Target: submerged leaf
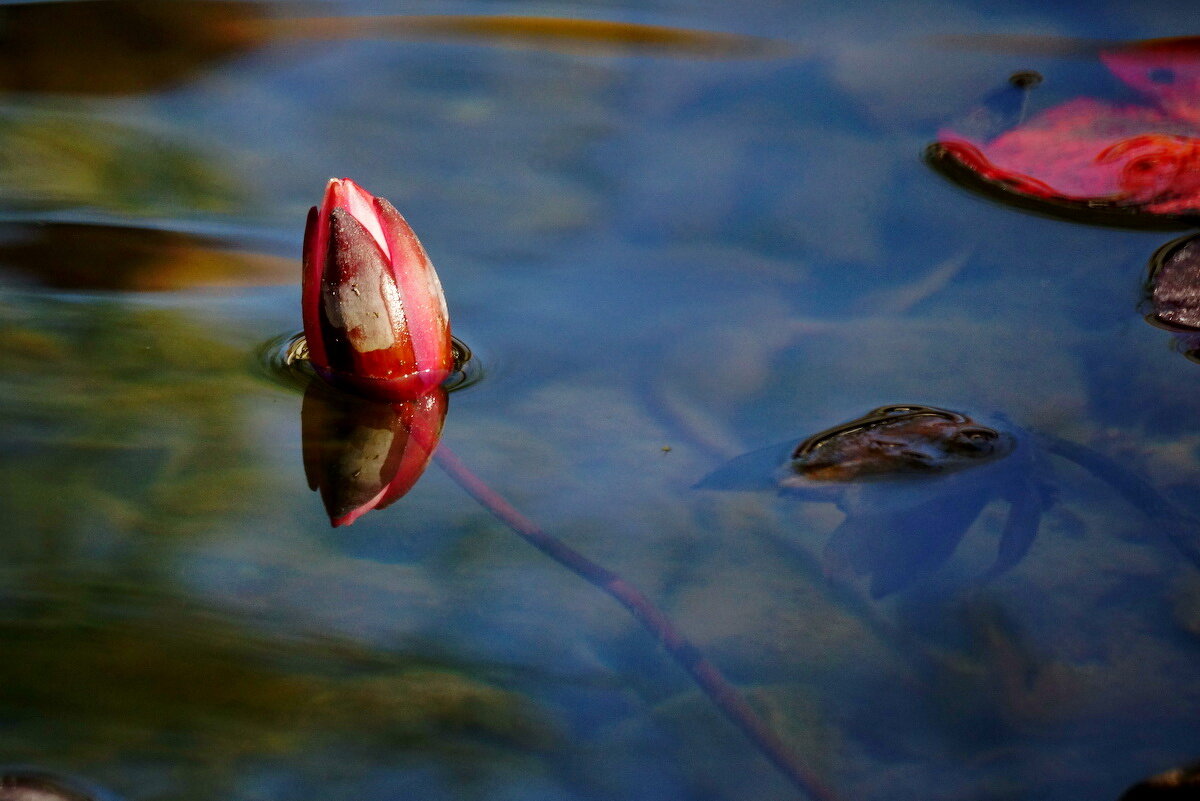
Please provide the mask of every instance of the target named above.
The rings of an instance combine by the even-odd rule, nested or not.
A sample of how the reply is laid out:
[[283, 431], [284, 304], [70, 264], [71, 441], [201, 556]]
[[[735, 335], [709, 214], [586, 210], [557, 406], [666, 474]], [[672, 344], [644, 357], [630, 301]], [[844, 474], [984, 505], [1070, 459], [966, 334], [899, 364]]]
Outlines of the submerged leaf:
[[1016, 429], [998, 414], [1003, 431], [981, 425], [968, 416], [929, 406], [905, 404], [886, 406], [807, 438], [791, 451], [785, 442], [745, 454], [718, 468], [695, 485], [699, 489], [742, 491], [773, 489], [795, 501], [835, 503], [846, 516], [830, 535], [824, 554], [825, 572], [846, 577], [869, 576], [871, 596], [881, 598], [902, 590], [939, 569], [951, 556], [986, 507], [996, 500], [1008, 505], [992, 565], [981, 578], [988, 582], [1016, 566], [1030, 551], [1045, 512], [1055, 506], [1057, 480], [1048, 456], [1055, 455], [1083, 468], [1147, 517], [1157, 534], [1164, 535], [1181, 555], [1200, 568], [1200, 522], [1176, 506], [1143, 479], [1090, 448], [1049, 435]]

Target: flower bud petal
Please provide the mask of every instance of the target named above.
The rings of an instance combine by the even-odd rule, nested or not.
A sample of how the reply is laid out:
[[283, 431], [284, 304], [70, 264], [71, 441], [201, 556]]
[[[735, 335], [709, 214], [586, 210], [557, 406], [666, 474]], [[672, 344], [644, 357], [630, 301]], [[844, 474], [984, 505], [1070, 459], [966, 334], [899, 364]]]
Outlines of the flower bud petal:
[[440, 385], [453, 372], [453, 349], [444, 293], [430, 260], [405, 219], [385, 200], [376, 198], [348, 179], [330, 181], [321, 206], [310, 211], [305, 237], [302, 306], [311, 362], [319, 374], [331, 383], [364, 395], [385, 400], [399, 400], [418, 396]]
[[415, 371], [416, 362], [406, 320], [405, 309], [389, 263], [368, 231], [344, 209], [335, 208], [330, 215], [328, 252], [325, 273], [320, 287], [321, 321], [330, 370], [373, 379], [396, 379]]
[[418, 372], [428, 386], [438, 385], [448, 377], [453, 369], [453, 349], [450, 335], [449, 316], [442, 286], [430, 259], [408, 223], [386, 199], [377, 199], [376, 205], [384, 230], [384, 236], [391, 254], [394, 276], [405, 304], [404, 310]]

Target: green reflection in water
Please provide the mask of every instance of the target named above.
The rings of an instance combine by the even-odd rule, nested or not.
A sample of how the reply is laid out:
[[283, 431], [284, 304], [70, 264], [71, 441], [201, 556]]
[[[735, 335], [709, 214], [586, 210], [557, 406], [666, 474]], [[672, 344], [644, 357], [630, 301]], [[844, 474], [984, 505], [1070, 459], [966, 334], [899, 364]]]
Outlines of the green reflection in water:
[[[74, 302], [11, 294], [0, 303], [0, 505], [6, 512], [0, 543], [0, 640], [8, 657], [0, 659], [0, 750], [8, 761], [66, 767], [125, 792], [141, 765], [161, 764], [177, 775], [170, 797], [214, 798], [231, 790], [245, 766], [286, 759], [286, 774], [325, 780], [329, 771], [369, 773], [434, 750], [442, 763], [480, 771], [528, 759], [527, 775], [553, 739], [549, 724], [530, 702], [468, 663], [426, 655], [410, 656], [336, 635], [307, 635], [278, 598], [296, 583], [332, 584], [339, 600], [365, 582], [341, 562], [297, 545], [287, 527], [267, 539], [254, 523], [280, 491], [258, 447], [249, 398], [265, 390], [246, 367], [244, 350], [222, 342], [178, 310], [149, 308], [115, 301]], [[280, 586], [256, 596], [248, 585], [237, 588], [239, 613], [211, 605], [182, 580], [198, 553], [218, 553], [244, 542], [276, 540]], [[239, 575], [256, 572], [269, 557], [251, 548], [238, 559]], [[389, 581], [419, 595], [425, 586], [393, 570]]]
[[25, 298], [19, 304], [0, 305], [0, 409], [5, 453], [0, 458], [0, 492], [9, 511], [9, 547], [30, 537], [60, 538], [67, 533], [94, 541], [96, 532], [154, 532], [160, 537], [210, 524], [211, 518], [246, 510], [263, 487], [261, 476], [246, 469], [249, 441], [235, 424], [237, 396], [249, 383], [239, 369], [240, 351], [218, 341], [173, 311], [129, 308], [117, 303], [80, 304]]
[[337, 754], [366, 770], [403, 760], [409, 752], [440, 752], [446, 760], [511, 760], [515, 747], [532, 754], [544, 748], [551, 735], [527, 701], [456, 666], [374, 653], [337, 640], [266, 636], [215, 618], [209, 611], [168, 596], [79, 581], [72, 586], [76, 598], [52, 598], [17, 592], [0, 624], [6, 652], [15, 656], [0, 662], [0, 712], [6, 721], [0, 745], [9, 760], [64, 763], [95, 774], [113, 772], [117, 783], [129, 780], [130, 765], [166, 759], [187, 775], [181, 786], [234, 784], [240, 763], [304, 756], [289, 769], [301, 775]]
[[219, 212], [234, 206], [240, 194], [235, 182], [210, 161], [209, 156], [175, 135], [105, 118], [66, 107], [62, 102], [46, 102], [0, 105], [0, 203], [7, 207], [84, 205], [98, 210], [131, 213], [158, 213], [185, 209], [195, 212]]

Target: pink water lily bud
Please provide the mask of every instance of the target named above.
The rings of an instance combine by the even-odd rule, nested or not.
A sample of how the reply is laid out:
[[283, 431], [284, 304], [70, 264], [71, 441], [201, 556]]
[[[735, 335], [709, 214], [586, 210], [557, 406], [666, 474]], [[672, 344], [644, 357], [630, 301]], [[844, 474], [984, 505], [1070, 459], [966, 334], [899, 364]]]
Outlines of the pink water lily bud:
[[426, 253], [410, 226], [387, 200], [374, 197], [350, 179], [331, 179], [321, 205], [310, 210], [304, 240], [302, 305], [304, 329], [311, 363], [320, 375], [333, 385], [370, 398], [395, 401], [418, 397], [439, 386], [454, 370], [448, 313], [440, 281]]

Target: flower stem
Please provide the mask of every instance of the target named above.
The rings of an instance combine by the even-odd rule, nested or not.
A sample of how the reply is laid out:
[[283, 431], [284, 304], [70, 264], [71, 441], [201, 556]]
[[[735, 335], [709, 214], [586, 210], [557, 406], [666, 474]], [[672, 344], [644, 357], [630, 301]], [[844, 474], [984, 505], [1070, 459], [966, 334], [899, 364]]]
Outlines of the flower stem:
[[437, 450], [434, 457], [442, 469], [490, 513], [528, 543], [598, 588], [625, 606], [687, 672], [722, 713], [747, 736], [760, 752], [796, 786], [815, 801], [838, 801], [838, 796], [761, 720], [738, 690], [686, 639], [665, 614], [647, 596], [616, 573], [593, 561], [543, 530], [517, 510], [469, 469], [444, 443]]

